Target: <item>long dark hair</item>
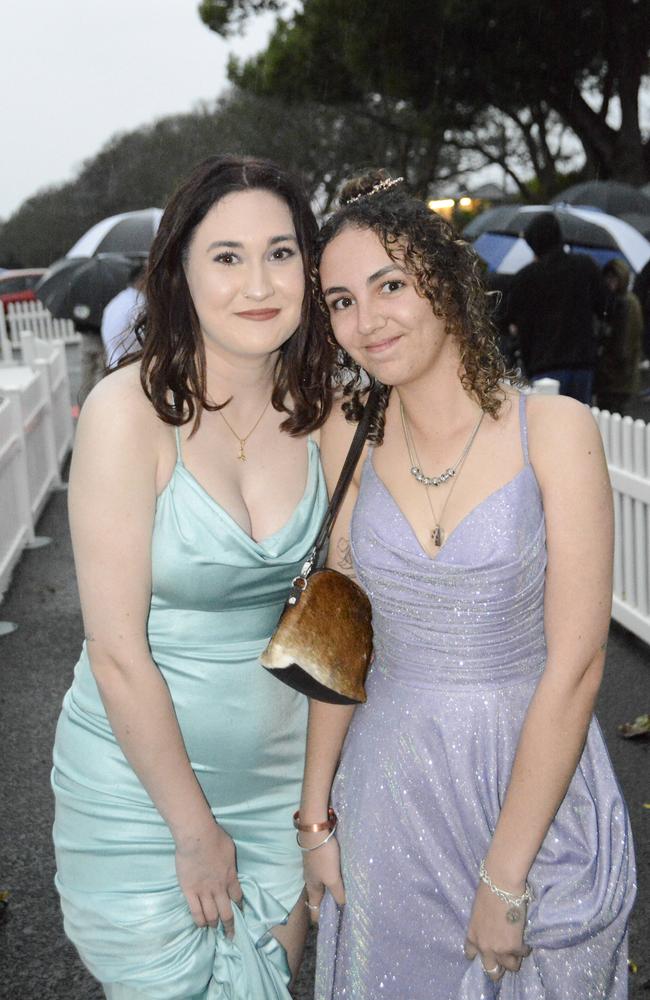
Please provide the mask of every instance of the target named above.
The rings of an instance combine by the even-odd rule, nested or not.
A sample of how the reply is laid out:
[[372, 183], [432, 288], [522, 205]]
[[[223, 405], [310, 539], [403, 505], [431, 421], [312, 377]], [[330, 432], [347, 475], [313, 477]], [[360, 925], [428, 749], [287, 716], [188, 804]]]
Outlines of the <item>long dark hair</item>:
[[[327, 337], [324, 317], [315, 297], [310, 276], [313, 272], [313, 256], [317, 225], [307, 197], [297, 179], [270, 160], [224, 155], [209, 158], [197, 166], [171, 197], [162, 218], [150, 252], [143, 290], [147, 305], [135, 324], [140, 349], [121, 361], [120, 365], [139, 360], [142, 387], [162, 420], [175, 426], [194, 421], [193, 432], [197, 429], [203, 410], [215, 410], [226, 404], [212, 402], [207, 395], [205, 350], [198, 317], [190, 294], [183, 265], [193, 233], [213, 205], [230, 193], [257, 189], [269, 191], [282, 199], [291, 211], [305, 276], [305, 292], [298, 328], [279, 350], [271, 403], [277, 411], [289, 414], [280, 426], [295, 436], [321, 426], [331, 407], [331, 380], [333, 349]], [[293, 407], [286, 404], [289, 396]]]
[[[347, 226], [371, 230], [377, 235], [389, 256], [414, 276], [419, 292], [430, 301], [434, 314], [444, 320], [447, 333], [455, 337], [459, 345], [463, 386], [476, 400], [484, 411], [496, 418], [504, 397], [501, 382], [511, 375], [497, 346], [496, 333], [491, 320], [488, 294], [484, 286], [479, 258], [471, 246], [457, 235], [450, 225], [420, 200], [410, 195], [401, 183], [389, 183], [390, 179], [384, 170], [373, 170], [348, 182], [341, 191], [339, 209], [329, 218], [320, 231], [316, 259], [319, 264], [325, 247]], [[344, 409], [349, 419], [359, 421], [362, 408], [361, 400], [369, 381], [358, 365], [346, 352], [339, 350], [339, 361], [347, 376], [343, 381]], [[385, 410], [392, 387], [386, 386], [380, 395], [378, 408], [368, 438], [380, 444], [383, 437]], [[321, 308], [327, 310], [321, 295]]]

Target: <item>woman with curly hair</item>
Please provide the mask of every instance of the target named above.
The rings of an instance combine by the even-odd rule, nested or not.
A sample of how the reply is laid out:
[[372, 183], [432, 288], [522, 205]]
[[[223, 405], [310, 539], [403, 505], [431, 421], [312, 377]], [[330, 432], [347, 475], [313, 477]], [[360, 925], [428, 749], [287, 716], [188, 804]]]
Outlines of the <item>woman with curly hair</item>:
[[288, 580], [299, 571], [318, 531], [328, 502], [316, 437], [330, 407], [331, 349], [322, 330], [324, 319], [308, 283], [317, 228], [307, 197], [293, 176], [269, 161], [219, 155], [200, 164], [171, 197], [152, 247], [145, 284], [146, 312], [137, 331], [143, 347], [96, 386], [81, 411], [71, 472], [70, 518], [86, 638], [59, 721], [54, 752], [55, 840], [58, 888], [68, 935], [110, 1000], [289, 1000], [289, 982], [299, 963], [307, 925], [301, 859], [290, 819], [300, 797], [307, 719], [306, 698], [277, 683], [257, 662], [283, 606]]
[[475, 1000], [498, 996], [520, 1000], [573, 1000], [626, 997], [626, 922], [634, 897], [634, 864], [628, 817], [592, 710], [602, 674], [611, 604], [612, 501], [599, 433], [588, 409], [568, 398], [523, 396], [510, 382], [494, 346], [477, 257], [443, 220], [381, 172], [348, 184], [339, 209], [320, 235], [320, 277], [324, 301], [344, 367], [357, 376], [344, 387], [346, 416], [334, 413], [322, 436], [326, 475], [335, 478], [369, 379], [386, 387], [367, 455], [332, 535], [332, 564], [357, 576], [372, 601], [375, 655], [367, 683], [367, 703], [354, 709], [311, 703], [306, 774], [298, 823], [312, 919], [320, 916], [316, 999]]

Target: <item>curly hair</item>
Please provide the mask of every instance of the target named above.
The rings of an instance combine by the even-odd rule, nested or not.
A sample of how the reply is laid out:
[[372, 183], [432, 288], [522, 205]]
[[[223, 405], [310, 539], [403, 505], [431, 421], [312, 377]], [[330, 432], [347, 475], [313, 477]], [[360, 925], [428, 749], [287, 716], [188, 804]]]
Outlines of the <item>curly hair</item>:
[[[496, 332], [490, 317], [490, 300], [482, 279], [482, 264], [472, 247], [457, 235], [450, 225], [395, 181], [389, 185], [390, 178], [384, 170], [373, 170], [348, 182], [342, 189], [339, 208], [322, 227], [317, 241], [316, 263], [319, 264], [326, 246], [346, 227], [370, 230], [376, 234], [390, 257], [414, 277], [418, 292], [429, 301], [434, 314], [444, 320], [446, 332], [456, 338], [459, 348], [461, 367], [461, 384], [475, 399], [483, 410], [496, 419], [505, 396], [502, 386], [504, 379], [513, 377], [497, 347]], [[343, 408], [349, 420], [359, 421], [362, 410], [362, 398], [368, 389], [368, 376], [346, 352], [339, 348], [338, 359], [344, 401]], [[385, 386], [379, 398], [377, 411], [371, 424], [369, 439], [380, 445], [383, 438], [385, 411], [391, 391], [391, 386]], [[321, 309], [328, 313], [320, 290]]]
[[269, 160], [220, 154], [201, 162], [183, 182], [169, 200], [152, 245], [143, 288], [146, 306], [134, 325], [140, 349], [123, 358], [116, 367], [139, 361], [142, 388], [163, 421], [176, 426], [194, 421], [192, 433], [198, 428], [203, 410], [215, 411], [228, 403], [213, 403], [207, 396], [205, 348], [197, 315], [186, 279], [184, 265], [193, 234], [210, 209], [230, 193], [254, 190], [268, 191], [283, 200], [290, 209], [303, 262], [305, 289], [299, 326], [278, 352], [271, 403], [277, 411], [289, 414], [280, 426], [294, 436], [306, 433], [321, 425], [331, 410], [334, 350], [326, 334], [326, 322], [309, 281], [318, 226], [301, 183], [288, 172]]

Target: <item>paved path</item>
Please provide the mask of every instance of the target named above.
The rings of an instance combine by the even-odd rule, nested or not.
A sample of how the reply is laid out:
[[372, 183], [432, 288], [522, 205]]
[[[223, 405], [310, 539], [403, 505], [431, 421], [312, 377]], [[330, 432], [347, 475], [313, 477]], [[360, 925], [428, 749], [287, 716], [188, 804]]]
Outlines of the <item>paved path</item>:
[[[25, 553], [5, 601], [0, 607], [0, 618], [19, 622], [18, 631], [0, 640], [0, 795], [0, 887], [10, 889], [11, 899], [0, 925], [0, 998], [11, 1000], [101, 1000], [101, 991], [84, 969], [63, 935], [57, 898], [52, 885], [53, 863], [51, 847], [52, 801], [49, 786], [50, 757], [56, 718], [78, 654], [82, 631], [67, 524], [65, 493], [53, 495], [38, 526], [38, 533], [53, 537], [50, 547]], [[640, 970], [632, 980], [631, 1000], [650, 1000], [650, 810], [642, 806], [650, 801], [650, 745], [619, 739], [616, 725], [650, 709], [650, 667], [648, 647], [614, 625], [610, 643], [606, 676], [597, 711], [630, 809], [636, 840], [641, 881], [639, 897], [632, 924], [630, 953]], [[310, 944], [297, 995], [300, 1000], [310, 1000], [313, 971], [313, 943]], [[389, 998], [385, 1000], [433, 1000], [429, 998]]]

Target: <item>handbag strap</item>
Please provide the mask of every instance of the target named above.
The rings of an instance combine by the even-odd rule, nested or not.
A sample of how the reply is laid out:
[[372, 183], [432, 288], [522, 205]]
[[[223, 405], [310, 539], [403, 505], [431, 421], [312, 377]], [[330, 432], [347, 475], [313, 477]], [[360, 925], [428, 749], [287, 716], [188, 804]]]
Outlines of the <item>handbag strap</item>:
[[306, 577], [316, 562], [323, 547], [328, 540], [335, 520], [352, 478], [367, 437], [370, 423], [376, 408], [376, 403], [380, 393], [381, 386], [375, 382], [370, 391], [361, 417], [359, 421], [339, 477], [313, 548], [310, 553], [301, 572], [301, 577]]

